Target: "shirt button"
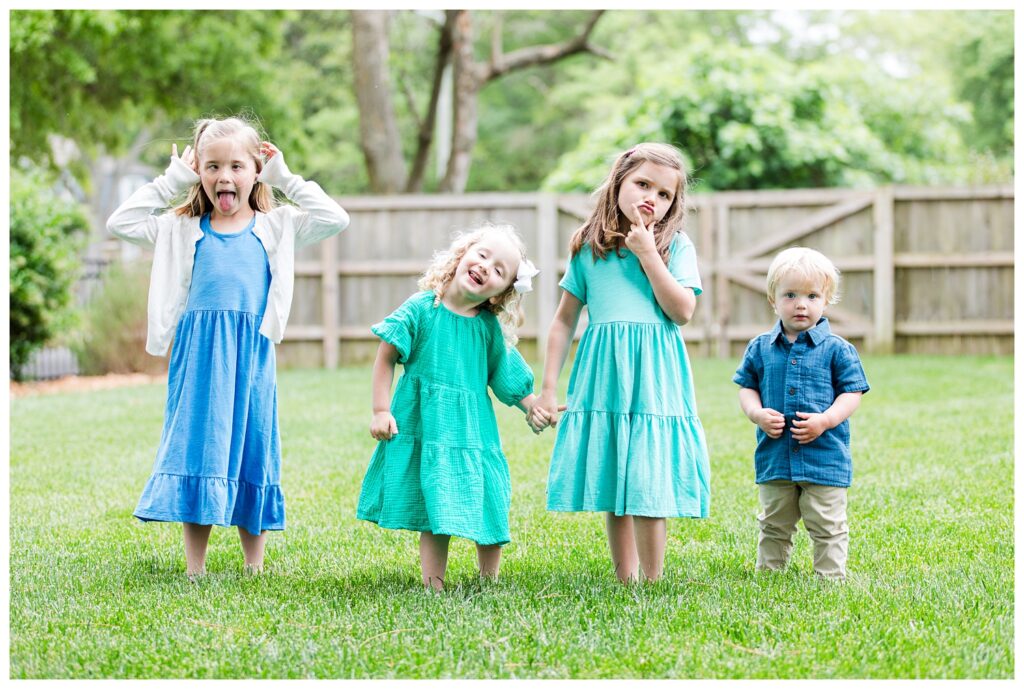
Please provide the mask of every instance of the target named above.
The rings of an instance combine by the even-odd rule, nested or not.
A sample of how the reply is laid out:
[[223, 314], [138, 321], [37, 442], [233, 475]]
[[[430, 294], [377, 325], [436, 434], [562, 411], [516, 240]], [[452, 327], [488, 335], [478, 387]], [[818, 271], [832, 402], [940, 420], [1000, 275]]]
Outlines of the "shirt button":
[[797, 358], [796, 360], [795, 358], [791, 360], [791, 364], [794, 365], [798, 364], [797, 363]]
[[799, 451], [799, 446], [793, 446], [791, 451], [795, 453]]
[[796, 388], [794, 387], [790, 387], [788, 390], [788, 394], [790, 395], [794, 395], [796, 392]]

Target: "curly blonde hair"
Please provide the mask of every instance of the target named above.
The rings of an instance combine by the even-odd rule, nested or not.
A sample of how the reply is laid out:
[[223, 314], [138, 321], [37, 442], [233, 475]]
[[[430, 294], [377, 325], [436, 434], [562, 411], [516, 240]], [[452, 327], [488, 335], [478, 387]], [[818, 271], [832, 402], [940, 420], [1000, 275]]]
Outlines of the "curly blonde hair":
[[661, 143], [641, 143], [618, 155], [608, 175], [599, 188], [594, 192], [597, 202], [589, 218], [572, 236], [569, 247], [570, 257], [575, 256], [585, 244], [589, 244], [595, 260], [603, 259], [608, 251], [620, 251], [626, 235], [620, 229], [624, 221], [628, 221], [618, 205], [619, 192], [625, 177], [646, 162], [674, 169], [678, 172], [678, 181], [673, 200], [665, 215], [654, 227], [655, 241], [658, 252], [667, 266], [672, 241], [677, 231], [682, 230], [685, 213], [685, 195], [687, 180], [683, 158], [679, 150], [673, 146]]
[[[262, 172], [264, 163], [260, 153], [260, 145], [261, 137], [254, 124], [240, 117], [232, 117], [224, 119], [209, 118], [196, 121], [192, 145], [192, 150], [198, 164], [201, 150], [211, 141], [222, 138], [232, 137], [242, 144], [254, 160], [257, 176]], [[214, 204], [204, 190], [201, 182], [197, 182], [188, 191], [185, 201], [175, 209], [175, 214], [200, 217], [212, 211]], [[254, 210], [267, 213], [277, 205], [271, 185], [256, 181], [248, 199], [250, 207]]]
[[[418, 282], [418, 287], [423, 290], [430, 290], [435, 294], [434, 305], [435, 309], [440, 303], [441, 298], [453, 279], [458, 265], [469, 249], [488, 235], [496, 233], [507, 237], [519, 251], [521, 261], [526, 258], [526, 247], [516, 228], [508, 224], [496, 224], [487, 223], [468, 231], [454, 233], [452, 243], [447, 249], [435, 252], [430, 264]], [[521, 304], [524, 295], [514, 290], [513, 285], [515, 278], [514, 274], [506, 289], [498, 295], [481, 303], [479, 308], [492, 312], [499, 322], [506, 342], [509, 346], [514, 346], [518, 340], [517, 329], [523, 324], [524, 314]]]

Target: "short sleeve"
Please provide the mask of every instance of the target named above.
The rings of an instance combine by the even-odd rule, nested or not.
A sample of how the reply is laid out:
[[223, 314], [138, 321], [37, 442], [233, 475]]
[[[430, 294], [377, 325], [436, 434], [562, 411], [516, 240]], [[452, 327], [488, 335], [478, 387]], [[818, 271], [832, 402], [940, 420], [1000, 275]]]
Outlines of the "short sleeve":
[[420, 317], [423, 312], [423, 305], [433, 298], [431, 292], [421, 292], [409, 298], [382, 321], [372, 326], [370, 330], [382, 340], [394, 346], [399, 352], [398, 362], [404, 364], [408, 358], [420, 330]]
[[563, 289], [571, 293], [583, 304], [587, 304], [587, 293], [586, 278], [584, 274], [581, 256], [583, 251], [589, 251], [589, 246], [584, 245], [578, 253], [571, 258], [567, 266], [566, 273], [558, 285]]
[[508, 406], [512, 406], [533, 392], [534, 382], [534, 374], [522, 356], [515, 347], [508, 346], [503, 337], [498, 326], [498, 334], [492, 338], [488, 359], [488, 384], [499, 401]]
[[692, 288], [697, 296], [703, 292], [697, 264], [696, 250], [691, 240], [683, 232], [678, 232], [673, 240], [668, 265], [669, 271], [681, 286]]
[[741, 363], [733, 377], [733, 382], [744, 388], [748, 388], [760, 390], [760, 383], [763, 377], [763, 364], [760, 357], [757, 353], [759, 346], [759, 338], [754, 338], [748, 343]]
[[851, 392], [867, 392], [870, 388], [858, 354], [855, 347], [851, 344], [844, 341], [842, 346], [837, 352], [833, 360], [833, 388], [836, 394]]

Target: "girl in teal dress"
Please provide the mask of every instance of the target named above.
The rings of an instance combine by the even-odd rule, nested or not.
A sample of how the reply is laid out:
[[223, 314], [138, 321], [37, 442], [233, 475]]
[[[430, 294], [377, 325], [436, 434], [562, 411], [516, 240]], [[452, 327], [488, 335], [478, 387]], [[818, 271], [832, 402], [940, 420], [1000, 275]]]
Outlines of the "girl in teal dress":
[[[381, 339], [373, 371], [373, 417], [369, 432], [379, 443], [364, 477], [356, 516], [390, 529], [420, 531], [420, 559], [424, 586], [439, 590], [443, 587], [450, 536], [460, 536], [476, 542], [481, 576], [497, 577], [502, 545], [509, 542], [510, 477], [487, 388], [503, 403], [529, 412], [535, 402], [533, 373], [515, 348], [517, 327], [521, 322], [521, 300], [537, 271], [526, 258], [522, 240], [510, 225], [489, 225], [457, 236], [449, 250], [437, 253], [418, 285], [422, 289], [371, 330]], [[404, 365], [404, 372], [388, 404], [396, 362]]]
[[[703, 430], [697, 412], [688, 355], [678, 327], [691, 320], [701, 288], [693, 245], [682, 231], [686, 177], [680, 152], [668, 145], [643, 143], [619, 155], [598, 193], [598, 204], [586, 223], [573, 234], [561, 299], [549, 331], [542, 392], [530, 415], [531, 427], [559, 424], [548, 480], [548, 509], [555, 511], [605, 511], [606, 529], [616, 576], [623, 582], [661, 577], [664, 559], [667, 517], [707, 517], [709, 501], [709, 462]], [[580, 341], [568, 386], [567, 411], [559, 423], [556, 388], [584, 304], [590, 321]]]

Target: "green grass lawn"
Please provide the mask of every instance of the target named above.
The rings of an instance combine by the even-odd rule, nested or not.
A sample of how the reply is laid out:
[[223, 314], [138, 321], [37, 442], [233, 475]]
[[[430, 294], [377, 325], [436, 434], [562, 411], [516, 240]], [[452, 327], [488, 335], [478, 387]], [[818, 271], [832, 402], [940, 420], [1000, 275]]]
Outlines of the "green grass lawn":
[[15, 678], [187, 677], [632, 678], [1011, 678], [1014, 670], [1013, 359], [896, 357], [863, 360], [872, 387], [852, 421], [855, 478], [850, 493], [849, 581], [843, 586], [816, 580], [811, 568], [809, 540], [802, 526], [789, 571], [755, 574], [757, 494], [753, 479], [754, 428], [739, 411], [731, 375], [737, 362], [694, 359], [698, 400], [711, 452], [713, 506], [708, 520], [670, 520], [665, 579], [631, 588], [618, 584], [611, 569], [600, 515], [545, 512], [545, 482], [554, 433], [533, 436], [517, 411], [498, 406], [498, 417], [513, 479], [512, 543], [506, 546], [500, 581], [479, 582], [472, 543], [453, 538], [446, 592], [430, 595], [420, 588], [416, 534], [383, 530], [353, 517], [361, 479], [375, 442], [369, 437], [370, 368], [281, 372], [279, 387], [288, 529], [268, 537], [266, 574], [247, 578], [235, 529], [214, 529], [205, 577], [194, 583], [185, 578], [180, 524], [138, 523], [130, 516], [151, 469], [162, 424], [164, 385], [11, 400], [10, 477], [10, 673]]

